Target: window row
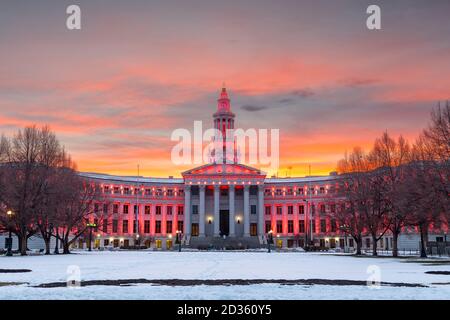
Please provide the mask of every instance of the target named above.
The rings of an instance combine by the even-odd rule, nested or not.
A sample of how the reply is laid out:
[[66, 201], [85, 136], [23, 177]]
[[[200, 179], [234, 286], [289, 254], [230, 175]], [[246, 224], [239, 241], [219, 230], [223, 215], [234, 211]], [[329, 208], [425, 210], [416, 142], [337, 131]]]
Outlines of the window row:
[[147, 188], [126, 187], [120, 186], [103, 186], [102, 189], [104, 193], [128, 195], [132, 195], [155, 196], [160, 197], [164, 196], [168, 197], [179, 196], [184, 196], [184, 189], [173, 188], [155, 188], [157, 187]]
[[274, 187], [265, 189], [265, 196], [282, 196], [286, 195], [290, 196], [301, 195], [307, 195], [312, 194], [310, 195], [327, 194], [334, 193], [336, 189], [334, 187], [322, 186], [320, 187], [314, 187], [306, 188], [308, 187], [288, 188], [276, 188]]
[[[101, 227], [103, 233], [119, 233], [119, 220], [113, 219], [111, 224], [108, 224], [108, 221], [105, 219]], [[174, 231], [173, 221], [165, 221], [165, 233], [169, 234], [174, 233], [177, 231], [183, 231], [184, 225], [184, 221], [177, 221], [177, 225]], [[129, 220], [122, 220], [122, 226], [121, 233], [126, 234], [131, 232], [136, 234], [136, 225], [135, 220], [127, 221]], [[155, 233], [158, 234], [162, 233], [162, 221], [156, 220], [154, 224]], [[150, 220], [144, 220], [143, 231], [146, 235], [150, 233]], [[142, 231], [142, 227], [140, 225], [141, 229]]]
[[[265, 232], [268, 233], [271, 231], [276, 231], [276, 233], [294, 233], [294, 220], [287, 220], [287, 230], [284, 229], [283, 220], [277, 220], [275, 226], [275, 230], [272, 230], [272, 221], [266, 221]], [[327, 229], [327, 221], [324, 219], [320, 219], [319, 233], [333, 232], [337, 232], [338, 228], [338, 224], [336, 220], [331, 219], [329, 225]], [[305, 225], [305, 220], [298, 220], [298, 233], [305, 233], [307, 229], [306, 228], [310, 229], [310, 227]], [[312, 232], [317, 233], [316, 229], [316, 225], [315, 220], [312, 226]]]
[[[325, 204], [321, 204], [317, 207], [319, 207], [319, 213], [322, 214], [328, 213], [326, 212], [335, 213], [336, 211], [336, 206], [335, 204], [331, 204], [327, 205]], [[283, 206], [279, 205], [275, 206], [275, 211], [277, 215], [282, 215], [283, 211]], [[298, 206], [298, 213], [302, 215], [303, 214], [305, 214], [306, 206], [302, 204]], [[292, 215], [294, 210], [294, 206], [292, 205], [288, 205], [287, 208], [287, 213], [288, 215]], [[266, 206], [265, 209], [265, 214], [267, 215], [271, 215], [272, 213], [272, 206]], [[316, 210], [316, 204], [315, 206], [314, 204], [310, 206], [312, 215], [313, 214], [315, 214]]]
[[[166, 215], [172, 215], [175, 209], [178, 215], [184, 215], [184, 207], [180, 205], [176, 206], [167, 205], [166, 208]], [[109, 213], [110, 207], [107, 203], [102, 205], [96, 203], [94, 206], [94, 213], [98, 213], [101, 211], [106, 214]], [[122, 214], [129, 214], [131, 205], [125, 203], [122, 207]], [[118, 214], [120, 206], [119, 204], [112, 204], [112, 214]], [[155, 205], [155, 215], [161, 215], [163, 206], [159, 205]], [[149, 215], [151, 214], [151, 205], [146, 205], [142, 208], [144, 209], [144, 214]], [[133, 214], [139, 214], [140, 209], [138, 205], [133, 205]]]

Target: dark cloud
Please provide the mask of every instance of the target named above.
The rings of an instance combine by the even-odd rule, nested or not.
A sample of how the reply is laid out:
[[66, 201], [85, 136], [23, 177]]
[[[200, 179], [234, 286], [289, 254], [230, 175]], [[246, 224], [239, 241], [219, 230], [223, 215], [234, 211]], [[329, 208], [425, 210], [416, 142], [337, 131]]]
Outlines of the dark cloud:
[[375, 79], [362, 79], [355, 78], [351, 79], [347, 79], [342, 81], [342, 84], [349, 87], [356, 87], [369, 86], [375, 84], [379, 82], [379, 80]]
[[314, 92], [310, 89], [299, 89], [291, 92], [292, 95], [302, 98], [306, 98], [310, 97], [314, 95]]
[[268, 107], [267, 106], [251, 105], [244, 105], [240, 107], [243, 110], [251, 112], [255, 112], [268, 109]]
[[279, 99], [278, 102], [284, 104], [286, 104], [294, 102], [294, 99], [290, 98], [281, 98], [283, 99]]

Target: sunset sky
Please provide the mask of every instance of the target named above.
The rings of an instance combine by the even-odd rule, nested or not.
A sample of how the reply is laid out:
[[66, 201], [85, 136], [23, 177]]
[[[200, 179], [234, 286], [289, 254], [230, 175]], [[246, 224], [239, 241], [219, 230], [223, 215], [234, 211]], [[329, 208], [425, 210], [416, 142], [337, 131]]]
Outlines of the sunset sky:
[[[170, 141], [170, 133], [177, 128], [192, 129], [194, 120], [202, 120], [210, 126], [222, 83], [226, 82], [238, 128], [280, 128], [280, 175], [306, 175], [309, 163], [313, 174], [325, 174], [335, 169], [337, 160], [357, 145], [369, 148], [376, 137], [386, 130], [394, 136], [402, 134], [412, 141], [427, 124], [431, 109], [440, 100], [450, 99], [450, 1], [363, 1], [240, 0], [128, 1], [99, 0], [81, 1], [17, 1], [0, 1], [0, 132], [10, 136], [24, 126], [49, 124], [77, 163], [80, 171], [135, 175], [138, 162], [144, 176], [179, 176], [182, 171], [193, 166], [174, 166], [169, 155], [175, 143]], [[369, 4], [379, 4], [382, 11], [382, 31], [371, 31], [366, 28], [366, 9]], [[66, 28], [66, 7], [71, 4], [79, 4], [82, 12], [82, 30], [70, 31]]]

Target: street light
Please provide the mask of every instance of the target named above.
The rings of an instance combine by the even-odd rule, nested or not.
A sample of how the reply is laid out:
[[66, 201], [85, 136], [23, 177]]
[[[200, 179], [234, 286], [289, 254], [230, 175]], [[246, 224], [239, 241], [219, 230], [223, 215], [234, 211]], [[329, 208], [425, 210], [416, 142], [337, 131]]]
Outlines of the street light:
[[12, 233], [11, 228], [12, 230], [11, 223], [12, 217], [14, 213], [10, 210], [7, 211], [8, 221], [9, 236], [6, 240], [6, 244], [7, 250], [6, 256], [12, 256]]
[[273, 242], [273, 232], [271, 229], [268, 233], [268, 238], [267, 242], [268, 246], [268, 253], [272, 252], [271, 251], [271, 245]]
[[89, 223], [86, 225], [89, 229], [89, 246], [88, 251], [92, 251], [92, 230], [97, 227], [97, 224], [95, 223]]
[[178, 244], [178, 251], [181, 252], [181, 232], [182, 231], [178, 230], [176, 232], [176, 238], [175, 243]]

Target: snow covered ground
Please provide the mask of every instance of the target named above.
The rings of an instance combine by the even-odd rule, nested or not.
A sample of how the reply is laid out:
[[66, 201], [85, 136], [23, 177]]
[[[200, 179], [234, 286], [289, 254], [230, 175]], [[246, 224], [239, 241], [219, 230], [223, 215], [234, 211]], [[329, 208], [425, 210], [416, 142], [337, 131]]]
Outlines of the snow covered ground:
[[[123, 251], [119, 252], [80, 252], [70, 255], [0, 257], [0, 269], [31, 269], [29, 273], [0, 273], [0, 299], [193, 299], [450, 299], [450, 275], [440, 275], [426, 274], [425, 271], [450, 271], [450, 264], [429, 264], [414, 262], [417, 258], [405, 259], [357, 257], [341, 255], [295, 252], [273, 252], [269, 254], [265, 252], [184, 252]], [[81, 280], [148, 279], [317, 279], [366, 280], [379, 274], [382, 282], [416, 283], [429, 286], [425, 288], [417, 287], [397, 287], [383, 286], [378, 289], [366, 286], [310, 285], [291, 285], [269, 284], [222, 286], [158, 286], [146, 284], [127, 286], [90, 286], [78, 288], [34, 288], [33, 285], [52, 282], [66, 282], [68, 275], [67, 271], [69, 266], [76, 266], [81, 271]], [[1, 285], [10, 282], [22, 282], [28, 284], [16, 285]]]

